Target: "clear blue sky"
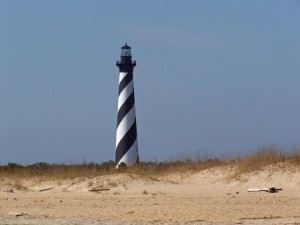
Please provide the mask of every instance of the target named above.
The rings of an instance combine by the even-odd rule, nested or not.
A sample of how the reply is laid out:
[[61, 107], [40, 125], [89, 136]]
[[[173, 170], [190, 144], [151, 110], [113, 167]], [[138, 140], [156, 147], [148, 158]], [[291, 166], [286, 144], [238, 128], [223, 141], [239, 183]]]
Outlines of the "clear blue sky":
[[254, 0], [250, 1], [240, 0], [197, 0], [181, 1], [177, 0], [151, 1], [128, 0], [116, 1], [37, 0], [33, 1], [1, 0], [0, 8], [0, 163], [16, 162], [21, 163], [48, 162], [67, 163], [89, 161], [99, 162], [114, 159], [117, 112], [118, 72], [115, 61], [119, 59], [120, 49], [127, 41], [132, 48], [133, 59], [138, 61], [134, 72], [139, 150], [141, 160], [164, 160], [182, 153], [225, 155], [248, 152], [262, 145], [275, 145], [287, 148], [300, 146], [300, 1]]

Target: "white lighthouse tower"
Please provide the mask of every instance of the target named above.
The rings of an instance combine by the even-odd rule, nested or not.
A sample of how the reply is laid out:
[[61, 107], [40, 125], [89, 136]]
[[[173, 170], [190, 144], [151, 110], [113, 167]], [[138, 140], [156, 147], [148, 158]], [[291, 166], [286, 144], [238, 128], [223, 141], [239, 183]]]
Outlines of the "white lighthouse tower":
[[121, 163], [125, 163], [127, 167], [128, 166], [132, 166], [139, 161], [138, 147], [137, 134], [136, 117], [135, 108], [134, 85], [133, 80], [133, 69], [136, 65], [136, 61], [132, 61], [131, 49], [126, 43], [121, 49], [121, 54], [120, 61], [117, 61], [116, 64], [119, 68], [119, 85], [118, 108], [117, 122], [116, 143], [116, 154], [115, 161], [118, 167]]

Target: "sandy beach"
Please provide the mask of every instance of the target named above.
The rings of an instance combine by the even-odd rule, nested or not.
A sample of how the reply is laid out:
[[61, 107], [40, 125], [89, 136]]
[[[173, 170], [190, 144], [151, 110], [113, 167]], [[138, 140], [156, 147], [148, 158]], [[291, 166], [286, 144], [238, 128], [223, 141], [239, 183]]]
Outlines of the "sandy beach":
[[[158, 177], [152, 176], [148, 177], [129, 174], [120, 174], [108, 175], [91, 178], [78, 178], [66, 180], [59, 180], [43, 181], [36, 179], [17, 180], [2, 178], [0, 182], [0, 224], [34, 224], [38, 225], [51, 224], [295, 224], [300, 224], [300, 171], [274, 170], [267, 169], [263, 171], [243, 175], [230, 179], [231, 168], [224, 166], [196, 172], [173, 173]], [[259, 192], [248, 192], [248, 188], [264, 188], [274, 187], [283, 189], [277, 193]]]

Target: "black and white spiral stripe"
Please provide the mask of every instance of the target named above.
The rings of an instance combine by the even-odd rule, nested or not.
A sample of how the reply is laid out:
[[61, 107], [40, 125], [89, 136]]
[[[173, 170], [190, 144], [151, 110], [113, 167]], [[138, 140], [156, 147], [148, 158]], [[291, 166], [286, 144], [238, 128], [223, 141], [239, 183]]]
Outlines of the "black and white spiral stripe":
[[133, 78], [133, 72], [120, 72], [119, 79], [119, 86], [118, 109], [117, 124], [116, 147], [116, 158], [117, 168], [120, 163], [124, 162], [128, 167], [138, 162], [139, 157], [138, 153], [137, 132], [136, 122], [135, 105], [134, 89]]

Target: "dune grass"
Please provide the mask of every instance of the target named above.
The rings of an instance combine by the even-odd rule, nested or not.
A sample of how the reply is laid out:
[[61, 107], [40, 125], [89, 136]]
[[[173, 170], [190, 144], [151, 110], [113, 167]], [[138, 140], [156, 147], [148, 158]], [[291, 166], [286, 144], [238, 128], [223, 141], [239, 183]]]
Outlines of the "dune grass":
[[281, 170], [286, 169], [284, 170], [296, 169], [300, 170], [300, 150], [295, 149], [291, 151], [287, 151], [276, 147], [263, 147], [256, 150], [256, 151], [250, 154], [236, 160], [235, 171], [235, 176], [251, 172], [262, 170], [267, 167], [270, 168], [270, 165], [274, 169], [279, 169]]
[[196, 157], [186, 158], [182, 160], [159, 162], [141, 162], [131, 167], [124, 166], [119, 169], [115, 169], [115, 165], [112, 161], [100, 164], [96, 163], [70, 164], [59, 164], [37, 163], [30, 165], [21, 165], [14, 163], [10, 163], [0, 167], [0, 178], [23, 178], [56, 179], [70, 179], [78, 177], [87, 177], [91, 178], [104, 175], [124, 173], [142, 176], [161, 176], [172, 173], [184, 173], [189, 171], [196, 172], [211, 168], [223, 166], [232, 166], [234, 169], [234, 177], [242, 174], [260, 170], [268, 166], [282, 166], [287, 168], [286, 165], [290, 165], [292, 168], [300, 170], [300, 150], [287, 151], [274, 147], [265, 147], [263, 148], [259, 148], [250, 154], [240, 157], [230, 157], [227, 159], [220, 159], [216, 158], [212, 159], [205, 159], [201, 160], [201, 157]]

